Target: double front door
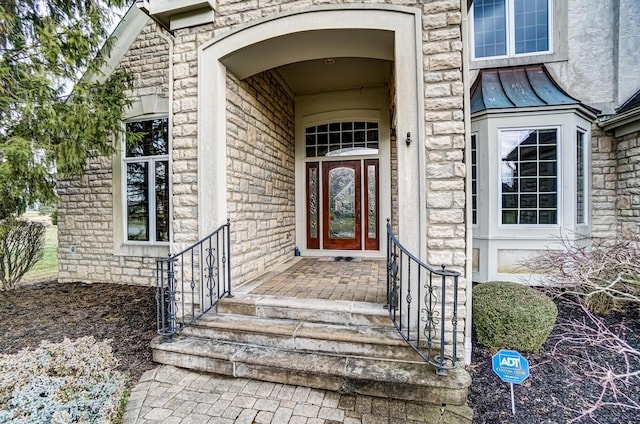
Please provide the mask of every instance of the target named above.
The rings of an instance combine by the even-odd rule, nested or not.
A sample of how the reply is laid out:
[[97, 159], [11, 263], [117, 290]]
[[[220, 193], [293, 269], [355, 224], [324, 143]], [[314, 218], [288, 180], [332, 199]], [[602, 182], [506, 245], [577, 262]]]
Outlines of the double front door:
[[312, 249], [339, 250], [379, 250], [379, 204], [378, 159], [362, 159], [358, 160], [328, 161], [307, 163], [307, 248]]

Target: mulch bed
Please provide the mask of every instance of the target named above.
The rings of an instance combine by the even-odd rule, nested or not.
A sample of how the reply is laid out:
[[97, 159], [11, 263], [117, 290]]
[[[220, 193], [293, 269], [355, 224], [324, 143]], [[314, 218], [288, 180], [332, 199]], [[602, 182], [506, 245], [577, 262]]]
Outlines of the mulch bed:
[[136, 383], [144, 372], [154, 367], [151, 357], [150, 341], [156, 334], [155, 288], [112, 284], [89, 284], [79, 283], [59, 284], [51, 282], [0, 293], [0, 353], [12, 354], [26, 348], [34, 349], [44, 340], [59, 342], [65, 338], [76, 339], [85, 336], [92, 336], [97, 340], [110, 339], [113, 352], [120, 364], [118, 368], [131, 376], [128, 380], [130, 386]]
[[[588, 359], [605, 366], [616, 372], [625, 372], [624, 357], [598, 347], [583, 345], [572, 349], [568, 344], [561, 344], [552, 352], [560, 334], [557, 324], [539, 354], [524, 354], [530, 365], [530, 377], [519, 385], [514, 385], [514, 392], [516, 416], [512, 416], [510, 385], [502, 381], [492, 370], [492, 354], [485, 348], [474, 344], [472, 364], [469, 368], [473, 381], [469, 396], [469, 404], [474, 410], [474, 423], [567, 423], [578, 417], [598, 400], [603, 388], [598, 379], [588, 376], [593, 371], [588, 365]], [[603, 406], [575, 421], [581, 423], [640, 423], [640, 410], [615, 406]], [[602, 318], [610, 327], [625, 324], [624, 339], [637, 350], [640, 346], [640, 321], [637, 310], [630, 310], [623, 314], [618, 313]], [[558, 302], [559, 311], [557, 323], [567, 320], [582, 320], [586, 317], [580, 309], [565, 302]], [[620, 383], [617, 388], [633, 401], [640, 402], [640, 376], [635, 376], [625, 385]], [[640, 370], [640, 358], [636, 357], [630, 364], [636, 371]], [[609, 389], [602, 402], [616, 402]], [[624, 401], [621, 395], [617, 399]]]
[[[119, 368], [129, 374], [129, 384], [134, 385], [145, 371], [154, 367], [148, 342], [156, 335], [155, 322], [155, 288], [109, 284], [94, 284], [72, 283], [67, 284], [46, 283], [0, 294], [0, 353], [8, 354], [37, 347], [42, 340], [57, 341], [91, 335], [97, 340], [110, 339], [114, 353], [120, 362]], [[538, 355], [525, 354], [530, 364], [530, 377], [520, 385], [515, 385], [516, 417], [511, 415], [510, 385], [501, 381], [491, 370], [491, 352], [474, 344], [473, 364], [468, 368], [474, 380], [469, 395], [469, 403], [475, 413], [474, 423], [567, 423], [600, 395], [602, 389], [598, 382], [588, 377], [583, 358], [589, 357], [620, 371], [623, 357], [590, 346], [571, 353], [565, 346], [552, 356], [553, 340], [559, 334], [555, 331]], [[617, 423], [640, 423], [640, 411], [616, 407], [604, 407], [578, 422]], [[623, 322], [628, 328], [625, 337], [636, 349], [640, 344], [640, 320], [636, 310], [606, 318], [612, 324]], [[576, 308], [560, 305], [559, 320], [582, 319], [582, 313]], [[636, 376], [627, 387], [620, 387], [635, 401], [640, 400], [640, 380]], [[640, 369], [640, 363], [634, 363], [635, 370]]]

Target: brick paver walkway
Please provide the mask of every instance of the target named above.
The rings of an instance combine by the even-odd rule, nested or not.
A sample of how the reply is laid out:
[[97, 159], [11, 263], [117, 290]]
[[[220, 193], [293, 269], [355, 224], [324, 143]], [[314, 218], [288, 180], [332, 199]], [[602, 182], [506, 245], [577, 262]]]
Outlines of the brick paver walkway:
[[124, 424], [198, 424], [331, 424], [448, 423], [471, 422], [471, 410], [467, 407], [449, 407], [428, 406], [417, 403], [376, 398], [359, 395], [348, 395], [317, 389], [199, 373], [164, 365], [145, 373], [130, 395], [124, 418]]
[[280, 297], [327, 299], [344, 300], [377, 303], [382, 304], [386, 303], [386, 261], [379, 259], [365, 259], [349, 262], [336, 262], [328, 261], [324, 258], [301, 258], [290, 265], [287, 269], [271, 273], [263, 277], [260, 285], [249, 292], [253, 294], [270, 295]]

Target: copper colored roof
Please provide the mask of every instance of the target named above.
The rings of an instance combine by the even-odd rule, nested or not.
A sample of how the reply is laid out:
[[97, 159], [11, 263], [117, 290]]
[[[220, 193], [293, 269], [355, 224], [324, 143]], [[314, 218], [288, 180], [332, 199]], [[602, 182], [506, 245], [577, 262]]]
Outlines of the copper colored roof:
[[489, 109], [498, 109], [528, 107], [569, 105], [573, 104], [592, 109], [566, 93], [552, 78], [543, 65], [514, 67], [481, 70], [471, 89], [471, 112], [474, 113]]

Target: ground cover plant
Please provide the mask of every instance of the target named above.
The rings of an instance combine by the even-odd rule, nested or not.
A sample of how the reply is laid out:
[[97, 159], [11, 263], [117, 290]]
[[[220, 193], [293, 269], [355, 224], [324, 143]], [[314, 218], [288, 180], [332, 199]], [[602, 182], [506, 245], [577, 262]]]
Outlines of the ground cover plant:
[[92, 336], [72, 340], [66, 339], [59, 343], [44, 341], [35, 350], [25, 349], [16, 354], [0, 355], [0, 423], [26, 424], [31, 423], [111, 423], [119, 413], [119, 407], [125, 393], [125, 376], [114, 369], [117, 364], [108, 340], [97, 342]]
[[[50, 343], [60, 343], [68, 348], [75, 343], [80, 343], [76, 350], [89, 350], [93, 353], [105, 352], [110, 348], [116, 363], [112, 369], [121, 373], [125, 387], [130, 388], [138, 381], [143, 372], [153, 367], [149, 342], [156, 335], [155, 318], [155, 288], [106, 284], [88, 284], [78, 283], [60, 284], [50, 282], [20, 287], [16, 290], [0, 292], [0, 314], [3, 318], [0, 322], [0, 355], [15, 355], [24, 349], [33, 352], [45, 339]], [[119, 391], [113, 391], [116, 381], [103, 378], [103, 390], [90, 393], [89, 398], [95, 400], [102, 396], [105, 401], [116, 402], [121, 395]], [[11, 367], [12, 376], [27, 370], [20, 371], [18, 365], [23, 363], [20, 354]], [[60, 412], [57, 416], [58, 422], [79, 422]], [[100, 372], [93, 372], [87, 378], [100, 379]], [[42, 387], [55, 387], [53, 383], [45, 383], [46, 379], [41, 379]], [[87, 335], [95, 338], [95, 343], [82, 341]], [[96, 361], [104, 361], [101, 353]], [[0, 400], [0, 409], [4, 409], [2, 400]], [[51, 422], [32, 420], [26, 422]], [[20, 422], [14, 419], [5, 422]], [[6, 375], [3, 369], [0, 374]]]

